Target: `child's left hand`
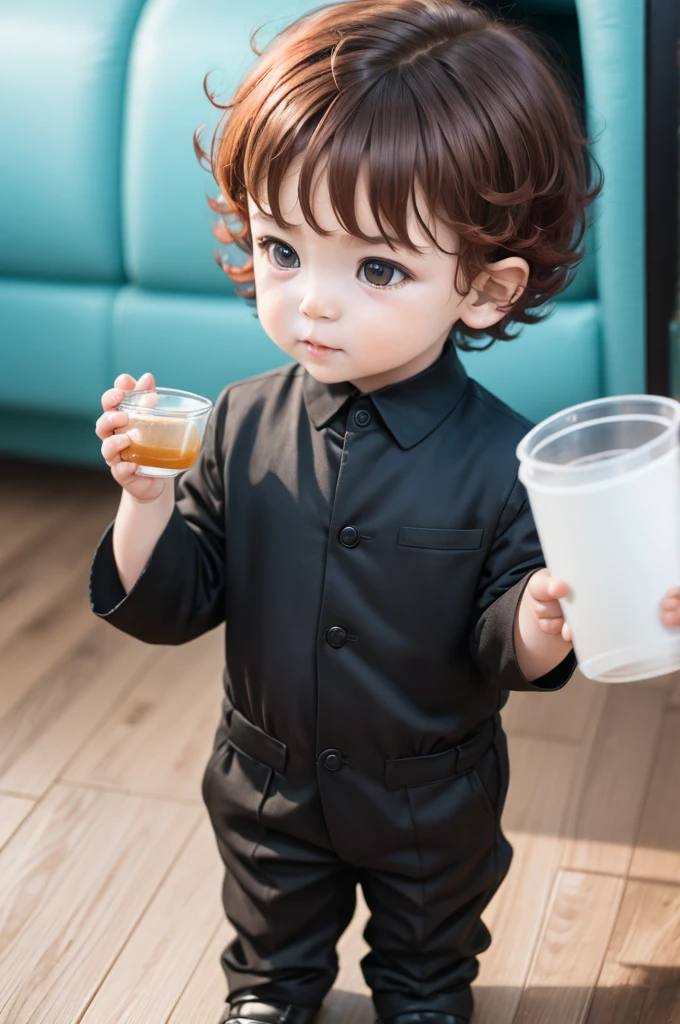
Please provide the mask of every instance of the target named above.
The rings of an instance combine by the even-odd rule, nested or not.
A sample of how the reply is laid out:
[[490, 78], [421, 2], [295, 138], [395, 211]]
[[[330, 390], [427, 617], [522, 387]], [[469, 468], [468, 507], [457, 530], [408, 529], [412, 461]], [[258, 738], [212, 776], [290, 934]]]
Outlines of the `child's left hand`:
[[664, 625], [669, 626], [680, 626], [680, 587], [674, 587], [667, 592], [661, 603], [661, 618]]
[[[570, 589], [567, 583], [551, 576], [547, 569], [542, 569], [532, 575], [527, 585], [527, 591], [529, 596], [530, 606], [542, 631], [549, 634], [559, 634], [565, 642], [572, 643], [571, 630], [564, 618], [558, 599], [566, 596]], [[680, 624], [680, 610], [677, 617]], [[677, 592], [680, 596], [680, 587]]]

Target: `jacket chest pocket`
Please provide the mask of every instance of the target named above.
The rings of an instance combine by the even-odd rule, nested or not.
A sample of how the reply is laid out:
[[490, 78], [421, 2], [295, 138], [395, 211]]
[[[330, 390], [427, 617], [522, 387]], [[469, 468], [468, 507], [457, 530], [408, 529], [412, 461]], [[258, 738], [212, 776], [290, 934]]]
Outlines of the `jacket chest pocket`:
[[397, 541], [399, 547], [445, 551], [476, 551], [481, 549], [484, 529], [443, 529], [400, 526]]

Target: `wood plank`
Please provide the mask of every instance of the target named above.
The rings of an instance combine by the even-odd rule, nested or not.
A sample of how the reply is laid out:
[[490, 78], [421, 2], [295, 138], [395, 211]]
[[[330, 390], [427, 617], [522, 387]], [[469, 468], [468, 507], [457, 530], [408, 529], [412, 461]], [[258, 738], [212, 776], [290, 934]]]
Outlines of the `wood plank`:
[[6, 1021], [36, 1024], [72, 1024], [80, 1018], [200, 817], [196, 809], [155, 800], [55, 785], [0, 853], [0, 1005]]
[[68, 586], [61, 590], [53, 603], [26, 620], [20, 628], [0, 646], [1, 683], [0, 688], [0, 719], [4, 718], [42, 676], [55, 669], [62, 660], [66, 656], [85, 639], [97, 620], [90, 609], [87, 588], [87, 570], [85, 569]]
[[120, 490], [107, 472], [45, 464], [16, 462], [0, 459], [0, 475], [4, 483], [0, 500], [0, 564], [25, 549], [48, 532], [58, 532], [67, 525], [69, 519], [77, 509], [99, 497], [108, 502], [109, 519], [113, 518], [120, 498]]
[[511, 781], [503, 822], [504, 830], [515, 851], [509, 873], [483, 917], [492, 935], [492, 944], [480, 959], [480, 972], [475, 986], [476, 1002], [475, 1022], [479, 1024], [511, 1024], [515, 1016], [561, 858], [563, 843], [561, 829], [578, 760], [578, 749], [573, 745], [513, 736], [510, 740]]
[[620, 909], [587, 1020], [587, 1024], [677, 1024], [680, 1020], [680, 888], [664, 884], [631, 880], [626, 887]]
[[[223, 871], [212, 830], [205, 816], [152, 901], [82, 1019], [82, 1024], [129, 1024], [140, 1021], [150, 1024], [165, 1024], [201, 958], [209, 938], [219, 926], [223, 918], [220, 890]], [[212, 1020], [214, 1024], [220, 1014], [215, 1013]]]
[[0, 793], [0, 847], [1, 849], [34, 807], [35, 801], [11, 795]]
[[514, 1024], [581, 1024], [587, 1013], [609, 943], [626, 882], [621, 878], [582, 872], [560, 871], [557, 878], [544, 929], [541, 935]]
[[27, 552], [19, 551], [4, 564], [0, 580], [0, 646], [26, 624], [45, 612], [58, 600], [61, 593], [80, 578], [86, 583], [88, 569], [98, 542], [108, 522], [106, 515], [110, 505], [108, 497], [95, 497], [73, 512], [66, 527], [60, 531], [57, 537], [47, 534]]
[[68, 500], [50, 496], [50, 501], [27, 500], [22, 496], [23, 500], [17, 500], [12, 505], [4, 499], [0, 507], [0, 566], [11, 558], [15, 558], [18, 553], [27, 551], [29, 547], [45, 543], [50, 535], [54, 536], [54, 532], [67, 527], [69, 519], [77, 508], [77, 498], [70, 496]]
[[212, 935], [188, 984], [184, 990], [167, 1024], [216, 1024], [223, 1009], [226, 996], [226, 980], [220, 964], [220, 953], [234, 935], [232, 927], [225, 920]]
[[680, 777], [680, 709], [667, 710], [660, 736], [657, 756], [630, 868], [631, 877], [680, 883], [680, 805], [677, 781]]
[[675, 708], [680, 708], [680, 673], [676, 673], [673, 686], [671, 691], [670, 702], [670, 707]]
[[81, 753], [64, 773], [64, 778], [81, 783], [88, 782], [129, 791], [200, 802], [200, 781], [219, 719], [222, 694], [221, 675], [224, 664], [224, 632], [219, 628], [189, 643], [171, 648], [155, 648], [155, 656], [137, 684], [111, 716], [94, 734]]
[[665, 710], [667, 695], [663, 689], [642, 684], [606, 688], [605, 702], [586, 763], [582, 789], [570, 831], [571, 837], [565, 841], [562, 867], [613, 874], [626, 875], [629, 867]]
[[123, 694], [130, 689], [139, 673], [156, 655], [155, 650], [99, 621], [90, 612], [88, 633], [75, 649], [25, 693], [0, 720], [0, 788], [33, 796], [40, 796], [59, 775], [98, 725], [103, 727]]
[[506, 732], [511, 735], [534, 737], [538, 739], [552, 739], [576, 743], [580, 742], [590, 723], [600, 714], [604, 695], [602, 685], [586, 678], [577, 670], [565, 687], [556, 692], [515, 691], [511, 693], [509, 700], [502, 713], [503, 724]]

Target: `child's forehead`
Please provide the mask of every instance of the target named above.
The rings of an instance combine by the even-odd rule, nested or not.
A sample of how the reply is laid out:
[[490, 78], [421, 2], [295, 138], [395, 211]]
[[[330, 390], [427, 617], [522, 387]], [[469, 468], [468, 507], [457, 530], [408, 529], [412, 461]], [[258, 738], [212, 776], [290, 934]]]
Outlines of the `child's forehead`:
[[[320, 227], [331, 234], [334, 240], [348, 246], [363, 244], [361, 239], [349, 233], [339, 220], [333, 208], [326, 170], [321, 170], [315, 176], [311, 194], [312, 213]], [[291, 168], [282, 181], [279, 196], [281, 215], [286, 222], [295, 226], [294, 230], [304, 232], [314, 230], [305, 220], [298, 197], [299, 165]], [[362, 171], [358, 176], [354, 198], [354, 208], [360, 230], [369, 237], [378, 236], [382, 233], [371, 209], [366, 173]], [[262, 230], [271, 229], [276, 225], [265, 184], [256, 198], [248, 193], [248, 208], [251, 224]], [[430, 212], [421, 190], [416, 186], [414, 190], [420, 216], [432, 231], [440, 245], [449, 246], [454, 238], [447, 226]], [[424, 232], [411, 202], [407, 211], [408, 236], [416, 247], [425, 255], [435, 252], [431, 241]], [[385, 225], [388, 234], [390, 234], [389, 225]]]

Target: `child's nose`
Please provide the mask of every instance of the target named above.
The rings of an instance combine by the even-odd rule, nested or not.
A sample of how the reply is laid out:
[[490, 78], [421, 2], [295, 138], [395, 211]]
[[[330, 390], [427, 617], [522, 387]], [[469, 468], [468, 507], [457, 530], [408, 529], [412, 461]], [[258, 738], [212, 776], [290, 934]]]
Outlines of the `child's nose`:
[[315, 320], [320, 319], [337, 320], [340, 312], [338, 300], [332, 295], [331, 290], [322, 292], [319, 287], [307, 288], [299, 307], [299, 311], [303, 316]]

